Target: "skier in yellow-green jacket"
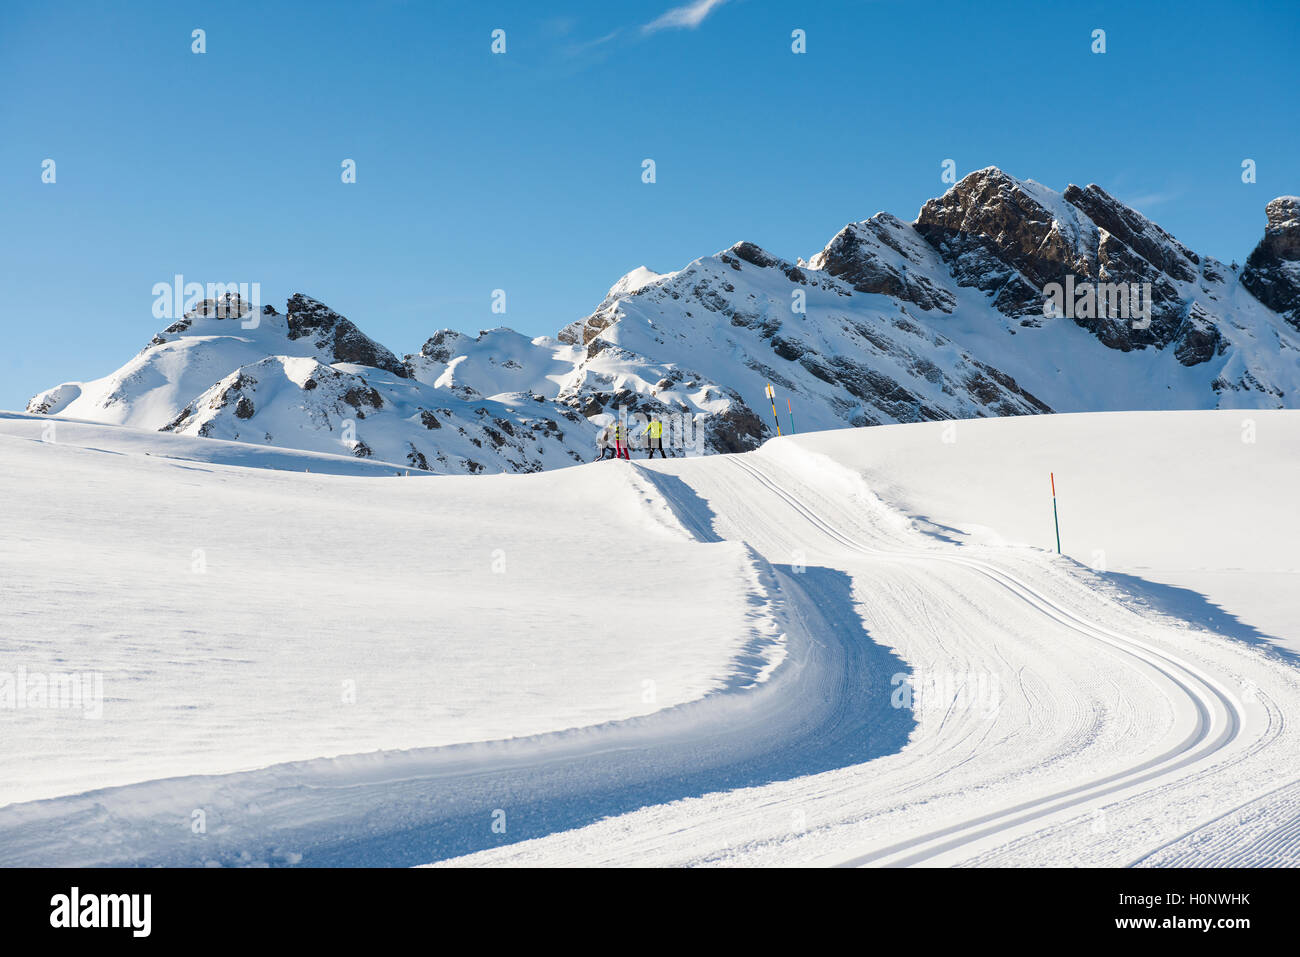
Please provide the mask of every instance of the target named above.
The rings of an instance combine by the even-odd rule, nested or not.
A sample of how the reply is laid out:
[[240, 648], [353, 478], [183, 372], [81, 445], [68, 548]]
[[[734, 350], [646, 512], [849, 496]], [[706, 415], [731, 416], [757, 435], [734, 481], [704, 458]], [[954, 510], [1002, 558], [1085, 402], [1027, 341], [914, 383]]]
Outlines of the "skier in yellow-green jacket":
[[663, 447], [663, 423], [659, 418], [652, 416], [647, 424], [645, 431], [645, 440], [648, 458], [653, 458], [656, 451], [664, 458], [668, 458]]

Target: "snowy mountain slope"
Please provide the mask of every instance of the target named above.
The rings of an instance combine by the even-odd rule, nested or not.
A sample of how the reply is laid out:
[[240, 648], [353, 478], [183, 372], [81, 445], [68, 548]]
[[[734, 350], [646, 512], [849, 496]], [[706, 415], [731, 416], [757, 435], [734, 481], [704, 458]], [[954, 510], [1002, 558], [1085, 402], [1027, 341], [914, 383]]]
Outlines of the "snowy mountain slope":
[[562, 380], [571, 372], [574, 360], [571, 348], [544, 337], [530, 339], [510, 329], [501, 328], [482, 332], [475, 338], [450, 330], [440, 330], [426, 342], [418, 354], [406, 358], [413, 378], [436, 387], [457, 390], [470, 389], [472, 393], [488, 397], [504, 394], [527, 394], [551, 400], [557, 395]]
[[267, 306], [256, 314], [236, 296], [228, 294], [220, 300], [204, 300], [157, 335], [136, 357], [110, 376], [88, 383], [68, 383], [33, 398], [28, 411], [89, 419], [140, 428], [162, 429], [189, 401], [238, 367], [273, 355], [308, 356], [325, 363], [354, 362], [405, 375], [404, 368], [392, 353], [360, 332], [353, 324], [305, 296], [293, 296], [284, 315]]
[[282, 315], [269, 306], [255, 317], [232, 315], [208, 300], [159, 335], [136, 357], [112, 376], [86, 384], [64, 384], [32, 399], [28, 411], [208, 437], [385, 460], [409, 468], [447, 473], [526, 472], [569, 465], [589, 457], [595, 429], [576, 413], [540, 402], [530, 394], [502, 396], [489, 400], [462, 388], [436, 388], [413, 377], [411, 369], [385, 348], [364, 336], [350, 321], [310, 298], [295, 294]]
[[[1111, 413], [1006, 423], [957, 423], [945, 437], [946, 426], [929, 426], [932, 442], [917, 438], [926, 431], [891, 427], [873, 432], [871, 441], [848, 446], [833, 433], [803, 436], [799, 447], [829, 455], [859, 473], [877, 496], [937, 540], [1012, 549], [1056, 549], [1048, 475], [1054, 472], [1063, 552], [1118, 585], [1140, 578], [1152, 603], [1246, 641], [1268, 641], [1300, 656], [1300, 604], [1292, 600], [1300, 571], [1293, 535], [1300, 531], [1300, 516], [1278, 500], [1282, 488], [1300, 486], [1300, 442], [1296, 413], [1284, 411], [1215, 412]], [[1115, 435], [1131, 436], [1124, 446], [1117, 445]]]
[[[411, 482], [372, 462], [30, 416], [0, 417], [0, 501], [6, 504], [0, 548], [0, 761], [0, 805], [179, 775], [220, 774], [316, 757], [534, 735], [642, 715], [768, 680], [786, 652], [766, 564], [738, 542], [695, 545], [654, 488], [626, 463], [534, 476], [443, 477]], [[4, 699], [22, 674], [99, 673], [103, 683], [102, 718], [84, 719], [83, 709], [15, 708]], [[351, 475], [321, 475], [335, 464], [352, 468]]]
[[395, 475], [428, 477], [429, 473], [409, 469], [398, 463], [359, 458], [340, 450], [336, 452], [314, 452], [214, 439], [181, 437], [177, 435], [64, 417], [0, 411], [0, 435], [112, 455], [149, 456], [182, 462], [320, 474], [382, 477]]
[[[757, 407], [767, 381], [795, 400], [800, 430], [989, 414], [1024, 414], [1048, 410], [995, 369], [977, 360], [946, 337], [915, 321], [908, 309], [880, 296], [857, 296], [833, 277], [780, 260], [751, 245], [742, 243], [616, 300], [592, 317], [561, 332], [561, 340], [583, 341], [587, 347], [570, 386], [580, 394], [636, 408], [646, 403], [703, 410], [732, 419], [728, 427], [738, 435], [731, 451], [757, 444], [770, 426], [748, 409], [745, 397]], [[791, 312], [792, 292], [805, 296], [806, 314]]]
[[[1127, 404], [1108, 408], [1282, 408], [1295, 393], [1300, 362], [1296, 329], [1254, 297], [1227, 267], [1208, 257], [1198, 256], [1142, 215], [1118, 202], [1094, 184], [1084, 189], [1071, 185], [1061, 194], [990, 168], [966, 177], [941, 198], [925, 204], [914, 227], [941, 253], [958, 283], [985, 291], [1001, 315], [995, 327], [1019, 336], [1013, 348], [1021, 354], [1012, 374], [1050, 348], [1062, 325], [1083, 328], [1111, 351], [1147, 353], [1149, 379], [1122, 388]], [[1107, 283], [1151, 285], [1150, 325], [1105, 314], [1099, 304], [1094, 316], [1062, 321], [1043, 318], [1044, 288], [1072, 276], [1079, 287]], [[1080, 411], [1099, 408], [1090, 390], [1076, 386], [1066, 391], [1041, 383], [1042, 398], [1059, 411]], [[1091, 373], [1113, 356], [1093, 348], [1081, 364], [1077, 347], [1073, 362]]]
[[746, 451], [776, 432], [764, 387], [776, 386], [780, 429], [801, 431], [865, 425], [1076, 411], [1289, 407], [1300, 393], [1300, 202], [1285, 196], [1268, 203], [1266, 236], [1239, 273], [1195, 252], [1096, 185], [1054, 191], [990, 167], [969, 175], [923, 208], [912, 224], [885, 213], [845, 227], [807, 263], [783, 260], [746, 241], [662, 275], [640, 266], [618, 281], [592, 313], [549, 337], [531, 339], [506, 328], [471, 336], [443, 329], [401, 361], [342, 317], [305, 295], [291, 297], [284, 317], [269, 309], [252, 332], [233, 320], [192, 315], [167, 330], [117, 373], [92, 383], [66, 383], [31, 399], [29, 411], [316, 450], [340, 448], [438, 472], [533, 471], [589, 460], [596, 432], [618, 415], [659, 415], [670, 425], [670, 447], [681, 454]]
[[590, 442], [591, 428], [576, 414], [561, 415], [527, 395], [500, 396], [490, 400], [473, 398], [471, 393], [430, 389], [418, 381], [371, 368], [346, 364], [326, 365], [307, 357], [274, 356], [240, 367], [190, 403], [164, 429], [178, 434], [265, 443], [327, 452], [345, 448], [361, 458], [374, 456], [412, 468], [443, 473], [528, 472], [569, 465], [582, 460], [565, 442], [566, 430], [584, 438], [573, 445], [584, 449]]
[[[1158, 861], [1281, 864], [1300, 861], [1300, 843], [1286, 837], [1300, 791], [1300, 670], [1265, 643], [1215, 621], [1202, 601], [1173, 602], [1140, 580], [1099, 574], [1043, 548], [1046, 494], [1031, 481], [1049, 460], [1074, 536], [1117, 494], [1128, 511], [1100, 533], [1126, 565], [1156, 564], [1166, 546], [1211, 569], [1271, 569], [1300, 530], [1288, 505], [1300, 456], [1294, 412], [1255, 412], [1259, 441], [1241, 443], [1236, 412], [1013, 417], [959, 424], [952, 444], [939, 423], [817, 434], [772, 442], [750, 455], [585, 466], [557, 475], [383, 481], [213, 467], [202, 472], [154, 457], [109, 455], [1, 435], [0, 482], [27, 496], [2, 547], [6, 665], [101, 669], [111, 690], [102, 723], [50, 712], [8, 713], [27, 733], [0, 739], [22, 788], [52, 798], [0, 807], [0, 860], [6, 863], [403, 864], [481, 850], [458, 863], [602, 864], [832, 863], [1123, 864]], [[1270, 549], [1222, 523], [1198, 521], [1196, 535], [1165, 543], [1184, 517], [1229, 500], [1246, 502], [1235, 521], [1269, 521]], [[256, 767], [283, 746], [323, 758]], [[556, 729], [560, 714], [573, 730], [493, 743], [449, 744]], [[1238, 807], [1251, 815], [1248, 840], [1221, 822]], [[204, 836], [175, 825], [198, 807], [209, 814]], [[207, 543], [207, 577], [189, 571], [199, 532]], [[340, 684], [357, 678], [356, 704], [339, 703]], [[350, 740], [370, 752], [329, 757]], [[326, 587], [326, 600], [283, 600]], [[1007, 450], [1042, 449], [1021, 462]], [[113, 555], [85, 549], [114, 540]], [[1092, 543], [1067, 536], [1067, 553]], [[498, 548], [507, 570], [490, 570]]]
[[[1093, 186], [1058, 193], [991, 169], [975, 173], [923, 208], [915, 225], [885, 214], [846, 227], [806, 265], [789, 263], [745, 242], [658, 279], [643, 272], [613, 291], [592, 315], [564, 329], [558, 339], [586, 349], [564, 395], [576, 392], [577, 404], [674, 406], [730, 416], [737, 442], [709, 444], [726, 450], [748, 447], [774, 430], [766, 415], [755, 416], [767, 381], [793, 401], [798, 429], [1044, 412], [1122, 409], [1280, 407], [1294, 401], [1300, 381], [1300, 336], [1281, 316], [1265, 307], [1220, 264], [1192, 253], [1153, 224]], [[1043, 287], [1071, 276], [1079, 282], [1151, 284], [1150, 325], [1104, 317], [1045, 318]]]

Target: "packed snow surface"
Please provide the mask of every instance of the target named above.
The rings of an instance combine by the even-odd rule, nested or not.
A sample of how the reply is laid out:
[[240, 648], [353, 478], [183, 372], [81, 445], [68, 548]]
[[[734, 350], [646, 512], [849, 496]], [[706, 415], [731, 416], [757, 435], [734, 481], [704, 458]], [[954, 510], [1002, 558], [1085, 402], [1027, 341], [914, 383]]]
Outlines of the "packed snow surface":
[[[331, 455], [338, 476], [266, 447], [201, 460], [208, 443], [59, 420], [54, 441], [42, 441], [48, 416], [0, 417], [0, 500], [8, 505], [0, 551], [0, 672], [101, 672], [105, 690], [98, 721], [67, 709], [1, 709], [0, 864], [565, 864], [1112, 865], [1300, 863], [1300, 619], [1296, 610], [1300, 412], [1225, 411], [1024, 417], [844, 430], [777, 439], [752, 454], [587, 465], [538, 475], [407, 478]], [[1049, 473], [1055, 473], [1063, 555], [1056, 555]]]
[[[627, 718], [763, 679], [784, 652], [767, 597], [769, 570], [742, 542], [694, 543], [639, 471], [623, 462], [541, 476], [463, 477], [436, 485], [361, 461], [198, 439], [173, 440], [131, 430], [57, 422], [56, 443], [39, 440], [50, 421], [16, 414], [0, 419], [0, 469], [6, 533], [0, 544], [0, 673], [103, 673], [104, 718], [90, 721], [74, 710], [1, 709], [0, 767], [37, 769], [0, 778], [0, 804], [180, 774], [228, 772], [325, 755], [498, 739]], [[241, 449], [280, 470], [219, 464], [221, 453]], [[331, 467], [351, 466], [358, 476], [321, 475]], [[151, 439], [153, 455], [121, 451]]]

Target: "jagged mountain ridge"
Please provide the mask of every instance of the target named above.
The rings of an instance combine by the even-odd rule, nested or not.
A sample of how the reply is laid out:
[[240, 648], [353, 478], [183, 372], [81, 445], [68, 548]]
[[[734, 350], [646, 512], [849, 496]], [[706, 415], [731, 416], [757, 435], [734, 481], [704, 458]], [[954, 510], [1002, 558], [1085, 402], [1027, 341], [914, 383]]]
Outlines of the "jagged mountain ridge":
[[[283, 315], [267, 304], [254, 322], [247, 312], [205, 300], [157, 336], [139, 354], [112, 375], [92, 383], [67, 383], [33, 398], [27, 410], [176, 433], [375, 458], [409, 468], [470, 474], [537, 471], [583, 460], [572, 449], [586, 446], [591, 428], [579, 414], [526, 395], [486, 397], [467, 389], [434, 389], [416, 380], [405, 362], [361, 332], [354, 324], [310, 297], [292, 295]], [[570, 431], [583, 435], [580, 442], [566, 435]]]
[[[593, 312], [550, 337], [529, 338], [504, 328], [469, 336], [444, 328], [402, 360], [331, 309], [301, 294], [290, 298], [284, 315], [267, 306], [255, 330], [222, 304], [204, 303], [159, 335], [121, 370], [93, 383], [66, 383], [33, 398], [28, 410], [319, 451], [346, 451], [414, 468], [451, 472], [530, 471], [590, 460], [595, 433], [619, 409], [668, 415], [698, 452], [750, 449], [775, 431], [762, 389], [771, 381], [801, 430], [937, 419], [1127, 408], [1274, 408], [1293, 404], [1300, 388], [1300, 199], [1284, 196], [1268, 204], [1266, 234], [1240, 274], [1194, 251], [1095, 185], [1057, 192], [990, 167], [969, 175], [923, 208], [912, 224], [886, 213], [846, 226], [810, 261], [789, 262], [745, 241], [665, 275], [641, 267], [619, 280]], [[1044, 316], [1044, 288], [1069, 278], [1078, 283], [1145, 283], [1151, 292], [1149, 324], [1097, 314], [1068, 319]]]

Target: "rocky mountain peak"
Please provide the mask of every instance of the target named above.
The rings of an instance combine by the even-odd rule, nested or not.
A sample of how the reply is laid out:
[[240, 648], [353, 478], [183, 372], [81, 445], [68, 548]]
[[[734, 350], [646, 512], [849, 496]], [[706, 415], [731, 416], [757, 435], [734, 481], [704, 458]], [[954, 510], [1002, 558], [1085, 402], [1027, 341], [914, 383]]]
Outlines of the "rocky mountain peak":
[[821, 252], [813, 256], [807, 266], [814, 270], [822, 270], [846, 283], [859, 292], [885, 295], [918, 305], [922, 309], [951, 313], [955, 303], [954, 292], [933, 280], [935, 255], [909, 225], [887, 213], [878, 213], [869, 220], [850, 224], [840, 231]]
[[300, 293], [295, 293], [288, 300], [286, 306], [289, 339], [295, 340], [306, 337], [314, 337], [316, 346], [332, 355], [334, 361], [379, 368], [404, 378], [409, 374], [407, 368], [390, 350], [366, 336], [355, 324], [321, 302]]
[[445, 363], [449, 361], [461, 344], [470, 338], [464, 334], [452, 329], [446, 328], [439, 330], [424, 343], [419, 354], [438, 363]]
[[1241, 279], [1242, 285], [1266, 306], [1280, 313], [1296, 328], [1300, 328], [1300, 196], [1281, 196], [1270, 201], [1265, 208], [1267, 222], [1265, 236], [1248, 257]]
[[1270, 201], [1266, 206], [1267, 221], [1265, 242], [1279, 259], [1289, 261], [1300, 260], [1300, 196], [1280, 196]]
[[1070, 317], [1108, 347], [1122, 351], [1173, 346], [1178, 361], [1187, 366], [1209, 361], [1224, 345], [1217, 324], [1206, 318], [1215, 311], [1197, 299], [1210, 294], [1198, 284], [1202, 277], [1217, 283], [1224, 278], [1214, 260], [1204, 260], [1154, 223], [1092, 183], [1084, 189], [1071, 184], [1060, 194], [1031, 180], [1021, 181], [993, 167], [968, 175], [939, 198], [924, 204], [914, 227], [941, 255], [959, 286], [972, 286], [986, 292], [997, 310], [1029, 327], [1042, 325], [1046, 289], [1053, 286], [1091, 289], [1099, 298], [1107, 287], [1108, 304], [1132, 298], [1135, 288], [1144, 300], [1142, 321], [1134, 322], [1126, 310], [1091, 308]]
[[1200, 257], [1140, 213], [1111, 196], [1100, 187], [1092, 183], [1083, 189], [1071, 184], [1064, 190], [1063, 199], [1083, 212], [1093, 223], [1123, 243], [1162, 272], [1184, 282], [1192, 282], [1197, 276]]
[[1041, 314], [1043, 287], [1068, 275], [1095, 276], [1095, 267], [1085, 252], [1089, 239], [1079, 234], [1087, 228], [1060, 195], [1030, 181], [1021, 181], [992, 166], [964, 177], [939, 198], [927, 201], [921, 208], [914, 227], [949, 264], [959, 285], [970, 285], [995, 295], [995, 306], [1007, 316]]
[[198, 303], [184, 315], [183, 319], [190, 320], [198, 318], [241, 319], [249, 315], [254, 308], [253, 304], [243, 300], [238, 292], [228, 292], [214, 299], [205, 299]]

